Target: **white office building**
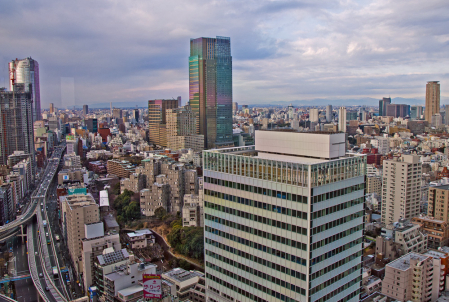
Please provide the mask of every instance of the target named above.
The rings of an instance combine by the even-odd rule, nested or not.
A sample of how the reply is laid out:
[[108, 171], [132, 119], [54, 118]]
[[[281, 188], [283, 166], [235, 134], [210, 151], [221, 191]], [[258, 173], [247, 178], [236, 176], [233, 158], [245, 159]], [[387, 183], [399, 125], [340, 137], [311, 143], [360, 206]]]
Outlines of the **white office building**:
[[266, 131], [255, 132], [255, 146], [203, 151], [204, 170], [205, 254], [206, 291], [207, 301], [359, 301], [362, 276], [361, 267], [366, 159], [365, 155], [345, 154], [345, 133], [297, 132], [292, 130]]
[[345, 107], [341, 107], [339, 108], [338, 123], [338, 130], [341, 132], [346, 132], [346, 111]]

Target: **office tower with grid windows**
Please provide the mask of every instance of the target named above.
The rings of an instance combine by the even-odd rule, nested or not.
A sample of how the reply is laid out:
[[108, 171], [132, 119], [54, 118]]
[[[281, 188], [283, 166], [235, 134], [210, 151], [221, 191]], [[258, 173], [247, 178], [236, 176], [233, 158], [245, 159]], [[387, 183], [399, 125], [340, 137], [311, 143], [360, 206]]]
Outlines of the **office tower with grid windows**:
[[180, 99], [161, 99], [157, 100], [149, 100], [148, 103], [149, 132], [149, 141], [154, 144], [165, 147], [167, 146], [166, 114], [168, 109], [175, 109], [179, 107], [180, 103]]
[[279, 131], [260, 130], [255, 132], [255, 146], [238, 147], [207, 151], [203, 151], [204, 169], [204, 187], [206, 291], [207, 301], [359, 301], [362, 276], [361, 265], [363, 228], [366, 160], [365, 155], [345, 154], [345, 133]]
[[379, 116], [384, 116], [388, 115], [386, 113], [387, 109], [387, 105], [391, 104], [391, 98], [385, 98], [385, 97], [381, 100], [379, 100]]
[[190, 39], [189, 76], [189, 103], [193, 111], [198, 114], [199, 134], [204, 135], [205, 144], [205, 148], [219, 148], [229, 146], [233, 146], [232, 113], [232, 62], [230, 38], [226, 37], [206, 38]]
[[13, 60], [9, 63], [9, 73], [10, 77], [9, 81], [10, 91], [13, 91], [18, 83], [23, 84], [27, 92], [31, 92], [32, 98], [32, 102], [34, 103], [33, 114], [33, 121], [40, 120], [41, 118], [40, 88], [39, 79], [39, 66], [38, 62], [30, 57], [21, 60], [17, 59]]

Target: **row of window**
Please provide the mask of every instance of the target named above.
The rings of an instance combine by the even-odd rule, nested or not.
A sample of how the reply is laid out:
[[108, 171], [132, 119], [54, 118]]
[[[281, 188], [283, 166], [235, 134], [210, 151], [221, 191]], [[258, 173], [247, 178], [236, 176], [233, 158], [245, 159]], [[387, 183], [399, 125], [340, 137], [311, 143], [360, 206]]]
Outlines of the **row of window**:
[[[289, 254], [282, 251], [259, 244], [233, 235], [225, 232], [219, 231], [215, 229], [205, 226], [205, 231], [240, 243], [245, 245], [259, 250], [264, 252], [293, 262], [301, 265], [306, 266], [306, 259]], [[206, 237], [205, 242], [214, 245], [218, 248], [218, 243]], [[225, 246], [227, 251], [228, 246]], [[231, 253], [233, 248], [230, 248]]]
[[322, 216], [331, 215], [331, 214], [348, 208], [356, 205], [364, 203], [365, 199], [366, 198], [363, 197], [359, 198], [335, 205], [318, 211], [312, 213], [312, 219], [316, 219], [322, 217]]
[[310, 265], [314, 265], [319, 263], [340, 253], [358, 244], [362, 243], [362, 239], [361, 237], [357, 239], [344, 245], [325, 253], [312, 259]]
[[347, 263], [348, 263], [356, 258], [361, 257], [362, 255], [362, 251], [359, 251], [351, 255], [324, 268], [312, 274], [311, 275], [311, 280], [313, 280], [321, 276], [322, 275], [326, 274], [331, 271]]
[[311, 234], [314, 235], [325, 231], [341, 225], [348, 222], [358, 218], [364, 216], [364, 211], [360, 211], [355, 213], [329, 222], [322, 225], [312, 228]]
[[251, 206], [281, 214], [287, 215], [307, 220], [307, 213], [305, 212], [294, 210], [287, 208], [253, 200], [239, 197], [228, 194], [223, 193], [205, 189], [203, 194], [210, 196], [219, 198], [245, 205]]
[[[300, 249], [306, 251], [307, 249], [307, 244], [303, 243], [273, 234], [266, 232], [250, 227], [236, 223], [232, 221], [227, 220], [212, 216], [208, 214], [205, 214], [205, 219], [208, 220], [220, 223], [227, 226], [255, 235], [280, 243]], [[242, 238], [243, 241], [247, 239]]]
[[[306, 275], [291, 269], [269, 261], [264, 259], [239, 250], [237, 249], [233, 249], [234, 253], [235, 254], [254, 262], [258, 263], [267, 267], [292, 276], [292, 277], [306, 281]], [[228, 264], [233, 265], [237, 267], [236, 265], [240, 265], [239, 263], [235, 263], [231, 260], [227, 258], [213, 252], [206, 250], [206, 254], [214, 258], [227, 263]], [[261, 272], [262, 275], [257, 275], [262, 278], [267, 279], [264, 273]], [[221, 245], [219, 245], [220, 249], [225, 250]], [[253, 268], [249, 268], [253, 274], [252, 269]]]
[[[275, 277], [264, 273], [237, 262], [231, 260], [234, 264], [234, 266], [253, 275], [257, 277], [259, 277], [272, 283], [275, 284], [279, 285], [289, 290], [296, 291], [301, 294], [305, 295], [305, 289]], [[211, 266], [217, 266], [207, 261], [206, 260], [206, 266], [208, 262]], [[220, 256], [222, 258], [226, 258], [221, 256]], [[221, 261], [226, 262], [226, 261], [221, 260]], [[229, 276], [233, 278], [235, 277], [231, 276]], [[237, 275], [239, 274], [235, 274], [233, 275]], [[228, 261], [230, 260], [229, 258]]]
[[[261, 223], [280, 228], [286, 230], [298, 233], [303, 235], [307, 235], [307, 229], [294, 225], [272, 219], [257, 215], [238, 210], [231, 208], [215, 204], [210, 202], [205, 202], [205, 207], [209, 208], [213, 208], [214, 210], [219, 211], [236, 216]], [[220, 222], [213, 219], [208, 219], [216, 222]], [[208, 213], [204, 215], [209, 215]], [[217, 219], [219, 217], [214, 217]], [[207, 203], [207, 207], [206, 204]]]
[[346, 230], [329, 237], [312, 244], [311, 245], [311, 250], [314, 250], [326, 245], [343, 238], [363, 229], [363, 224], [354, 227]]
[[337, 190], [325, 193], [318, 195], [312, 197], [312, 204], [313, 204], [330, 199], [337, 197], [354, 192], [360, 190], [364, 190], [365, 188], [365, 183], [360, 183], [362, 184], [355, 185]]
[[310, 295], [312, 295], [329, 286], [334, 283], [351, 274], [356, 271], [360, 271], [361, 269], [361, 264], [359, 264], [335, 276], [316, 286], [310, 290]]
[[[355, 279], [352, 280], [344, 285], [340, 287], [316, 301], [317, 302], [319, 302], [332, 301], [332, 297], [349, 288], [355, 284], [360, 282], [362, 279], [361, 275]], [[344, 298], [339, 300], [338, 302], [343, 302], [348, 301], [360, 294], [360, 289], [357, 289], [357, 290], [353, 292]]]
[[[268, 288], [262, 285], [247, 279], [231, 272], [216, 265], [208, 262], [207, 261], [205, 265], [216, 271], [234, 279], [249, 286], [267, 294], [279, 299], [283, 301], [296, 301], [286, 296]], [[298, 294], [305, 295], [305, 290], [292, 284], [289, 289], [298, 293]], [[279, 281], [279, 286], [282, 280], [272, 277], [275, 282]], [[285, 285], [285, 283], [287, 282], [283, 281]], [[290, 283], [288, 283], [290, 287]], [[217, 282], [216, 280], [213, 281]]]
[[[228, 288], [234, 291], [240, 295], [241, 295], [250, 299], [257, 302], [269, 302], [248, 292], [221, 279], [209, 273], [206, 273], [206, 277], [210, 280], [211, 280], [221, 285], [226, 288]], [[212, 290], [218, 294], [220, 292], [210, 286], [209, 285], [209, 289]], [[213, 301], [217, 301], [215, 299], [209, 298]]]

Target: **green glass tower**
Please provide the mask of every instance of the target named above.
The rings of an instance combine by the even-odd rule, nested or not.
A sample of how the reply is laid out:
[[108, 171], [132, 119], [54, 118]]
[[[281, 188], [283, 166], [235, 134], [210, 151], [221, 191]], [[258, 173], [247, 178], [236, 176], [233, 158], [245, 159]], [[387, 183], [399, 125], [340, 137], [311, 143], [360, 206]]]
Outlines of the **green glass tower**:
[[189, 75], [189, 103], [191, 107], [198, 115], [198, 133], [204, 135], [205, 141], [205, 148], [217, 148], [229, 146], [233, 146], [232, 131], [232, 61], [230, 45], [230, 38], [217, 36], [216, 38], [199, 38], [190, 40]]

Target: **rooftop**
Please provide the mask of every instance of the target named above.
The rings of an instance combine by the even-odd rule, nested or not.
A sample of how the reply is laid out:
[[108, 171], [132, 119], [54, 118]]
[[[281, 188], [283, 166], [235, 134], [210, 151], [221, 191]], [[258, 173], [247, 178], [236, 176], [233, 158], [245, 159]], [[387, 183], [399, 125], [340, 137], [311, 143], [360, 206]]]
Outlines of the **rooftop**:
[[387, 267], [390, 267], [404, 271], [410, 268], [410, 261], [412, 260], [423, 261], [430, 257], [429, 256], [411, 252], [387, 264]]
[[129, 258], [129, 254], [125, 248], [121, 250], [106, 254], [97, 256], [98, 262], [99, 260], [100, 265], [108, 265], [123, 261]]
[[133, 285], [131, 286], [118, 291], [118, 293], [124, 296], [124, 297], [141, 292], [142, 292], [143, 295], [143, 286], [139, 285]]
[[164, 273], [163, 275], [164, 275], [176, 281], [181, 282], [188, 280], [195, 277], [200, 277], [204, 276], [204, 274], [198, 271], [187, 271], [181, 268], [176, 268], [172, 270]]

